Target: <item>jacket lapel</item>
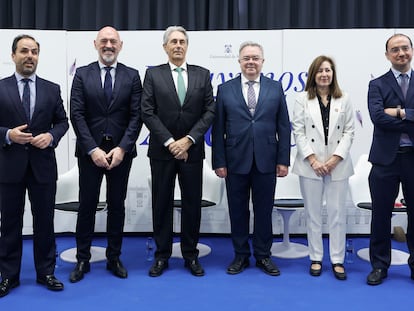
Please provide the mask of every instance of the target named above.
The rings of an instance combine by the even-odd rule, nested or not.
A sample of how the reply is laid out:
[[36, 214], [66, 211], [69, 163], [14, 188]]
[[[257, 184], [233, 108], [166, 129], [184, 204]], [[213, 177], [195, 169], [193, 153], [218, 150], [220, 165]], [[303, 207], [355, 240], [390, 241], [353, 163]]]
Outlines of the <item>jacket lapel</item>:
[[236, 101], [238, 105], [241, 105], [241, 107], [250, 117], [251, 115], [249, 109], [248, 110], [247, 104], [243, 95], [242, 91], [241, 80], [241, 76], [239, 75], [238, 77], [230, 81], [233, 81], [232, 86], [233, 91], [235, 96]]
[[18, 88], [18, 84], [17, 80], [14, 75], [10, 76], [7, 82], [9, 85], [7, 88], [8, 93], [15, 108], [17, 112], [20, 116], [22, 120], [22, 124], [23, 124], [27, 123], [26, 116], [22, 102], [19, 93]]
[[322, 120], [320, 108], [318, 99], [316, 96], [315, 98], [309, 101], [308, 104], [309, 113], [313, 121], [313, 125], [315, 126], [322, 136], [323, 138], [324, 134], [323, 124]]
[[340, 99], [331, 98], [331, 104], [329, 118], [329, 122], [328, 141], [332, 135], [332, 134], [334, 131], [334, 129], [337, 125], [338, 119], [341, 112], [342, 100]]
[[[400, 103], [396, 103], [395, 105], [400, 104], [404, 108], [405, 100], [403, 96], [402, 91], [392, 71], [390, 69], [389, 71], [385, 76], [386, 81], [387, 79], [387, 84], [391, 86], [391, 87], [397, 95], [400, 101]], [[407, 97], [408, 97], [410, 92], [408, 91], [407, 93]], [[411, 86], [411, 82], [410, 80], [410, 84]], [[410, 86], [409, 88], [408, 90], [410, 90]]]
[[[167, 87], [170, 94], [175, 94], [171, 96], [176, 99], [175, 100], [177, 106], [181, 107], [181, 103], [179, 99], [178, 95], [174, 82], [172, 74], [170, 65], [167, 63], [162, 66], [161, 69], [162, 76], [161, 77], [164, 81], [164, 83]], [[185, 104], [188, 98], [188, 90], [185, 98], [184, 103]], [[193, 79], [188, 78], [189, 83]], [[190, 85], [194, 85], [194, 81], [193, 83]]]

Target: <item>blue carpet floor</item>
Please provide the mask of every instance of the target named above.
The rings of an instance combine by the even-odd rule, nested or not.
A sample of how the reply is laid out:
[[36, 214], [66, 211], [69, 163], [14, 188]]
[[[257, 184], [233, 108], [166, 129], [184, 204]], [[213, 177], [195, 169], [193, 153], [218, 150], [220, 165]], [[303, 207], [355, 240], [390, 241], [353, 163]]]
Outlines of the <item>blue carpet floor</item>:
[[[253, 265], [255, 260], [251, 260], [251, 266], [239, 275], [229, 275], [224, 272], [233, 257], [231, 241], [228, 237], [203, 237], [200, 242], [207, 244], [212, 248], [212, 253], [200, 259], [206, 271], [205, 277], [193, 277], [183, 266], [183, 259], [170, 258], [169, 267], [161, 277], [152, 278], [147, 275], [151, 263], [145, 260], [145, 237], [125, 237], [124, 242], [122, 259], [129, 272], [128, 279], [118, 279], [105, 270], [105, 262], [92, 263], [90, 271], [80, 283], [72, 284], [67, 280], [74, 264], [58, 261], [56, 276], [65, 283], [65, 290], [61, 292], [50, 292], [35, 282], [35, 273], [33, 268], [32, 239], [24, 240], [24, 257], [22, 265], [21, 286], [15, 289], [7, 296], [0, 299], [0, 310], [57, 310], [61, 311], [94, 310], [104, 311], [109, 310], [149, 310], [153, 311], [164, 310], [197, 311], [210, 310], [214, 311], [229, 310], [318, 310], [322, 311], [327, 310], [413, 310], [414, 281], [410, 279], [408, 265], [392, 266], [389, 270], [388, 277], [382, 285], [373, 287], [366, 285], [365, 281], [370, 269], [369, 263], [356, 257], [354, 263], [346, 265], [349, 280], [339, 281], [334, 278], [326, 251], [323, 272], [320, 277], [311, 277], [308, 272], [309, 266], [309, 258], [293, 259], [284, 259], [274, 258], [281, 271], [281, 276], [273, 277], [266, 275]], [[75, 246], [74, 237], [57, 237], [57, 243], [59, 251]], [[353, 240], [356, 249], [368, 247], [368, 238], [356, 236]], [[392, 242], [395, 249], [407, 250], [404, 243]], [[100, 237], [94, 240], [94, 245], [105, 246], [105, 239]], [[293, 241], [306, 244], [306, 239], [293, 237]], [[327, 248], [327, 240], [325, 239], [325, 251]]]

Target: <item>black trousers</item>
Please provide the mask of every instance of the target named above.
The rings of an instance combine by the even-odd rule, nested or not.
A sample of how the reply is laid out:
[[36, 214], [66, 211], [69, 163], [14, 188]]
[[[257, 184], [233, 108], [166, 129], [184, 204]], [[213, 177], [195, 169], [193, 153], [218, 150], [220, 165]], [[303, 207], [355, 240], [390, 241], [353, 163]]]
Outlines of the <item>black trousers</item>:
[[[84, 156], [78, 157], [79, 175], [79, 208], [76, 228], [77, 258], [78, 261], [89, 261], [91, 257], [90, 249], [95, 226], [95, 217], [97, 205], [99, 200], [101, 184], [105, 175], [107, 185], [106, 192], [107, 214], [107, 235], [108, 243], [106, 253], [108, 260], [112, 260], [117, 258], [121, 255], [122, 237], [125, 218], [125, 202], [129, 175], [132, 163], [132, 157], [126, 152], [123, 161], [116, 167], [109, 171], [103, 168], [97, 167], [93, 162], [90, 156]], [[106, 141], [100, 147], [107, 152], [113, 147], [111, 142]]]
[[188, 163], [181, 160], [170, 160], [164, 161], [151, 159], [152, 193], [152, 210], [154, 237], [157, 248], [155, 255], [156, 260], [168, 260], [172, 254], [173, 231], [173, 209], [174, 191], [176, 176], [178, 176], [182, 204], [181, 213], [181, 249], [184, 259], [188, 260], [192, 260], [198, 257], [197, 244], [199, 240], [199, 234], [201, 214], [202, 178], [203, 163], [201, 160], [196, 162]]

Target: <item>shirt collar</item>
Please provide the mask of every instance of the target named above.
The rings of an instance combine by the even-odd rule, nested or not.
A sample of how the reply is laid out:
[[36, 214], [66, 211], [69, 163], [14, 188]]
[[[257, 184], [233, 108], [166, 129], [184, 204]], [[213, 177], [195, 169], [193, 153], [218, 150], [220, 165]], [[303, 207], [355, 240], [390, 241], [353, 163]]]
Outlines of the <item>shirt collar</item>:
[[[108, 66], [99, 61], [98, 62], [99, 66], [101, 70], [106, 67], [108, 67]], [[117, 67], [117, 61], [116, 61], [109, 67], [111, 67], [116, 69]]]
[[[243, 85], [247, 83], [248, 81], [252, 81], [250, 80], [248, 80], [244, 75], [241, 75], [241, 81]], [[254, 81], [258, 83], [260, 83], [260, 74]]]
[[34, 73], [28, 77], [25, 77], [20, 74], [16, 72], [15, 73], [16, 80], [20, 82], [23, 79], [27, 78], [34, 82], [36, 81], [36, 74]]
[[[403, 74], [403, 73], [397, 70], [396, 70], [392, 67], [391, 66], [391, 71], [392, 71], [396, 79], [401, 75], [399, 74]], [[409, 79], [411, 79], [412, 68], [411, 70], [410, 68], [410, 70], [405, 73], [407, 74]]]
[[[170, 62], [169, 61], [169, 65], [172, 72], [173, 71], [177, 68], [179, 67], [174, 64]], [[180, 66], [183, 70], [183, 71], [187, 71], [187, 63], [185, 62]]]

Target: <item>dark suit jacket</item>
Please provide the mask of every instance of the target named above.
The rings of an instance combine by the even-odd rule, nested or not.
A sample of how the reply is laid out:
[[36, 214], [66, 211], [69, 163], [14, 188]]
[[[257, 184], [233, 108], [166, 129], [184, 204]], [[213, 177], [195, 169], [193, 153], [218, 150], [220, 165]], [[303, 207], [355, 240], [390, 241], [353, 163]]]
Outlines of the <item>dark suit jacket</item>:
[[[368, 106], [371, 119], [374, 125], [373, 139], [369, 156], [369, 161], [374, 164], [387, 165], [393, 162], [396, 156], [399, 146], [401, 133], [407, 133], [413, 142], [414, 140], [414, 74], [412, 73], [410, 81], [410, 85], [405, 99], [392, 71], [390, 71], [378, 78], [370, 81], [368, 93]], [[399, 105], [406, 110], [406, 119], [402, 120], [388, 115], [384, 112], [384, 108], [394, 108]]]
[[101, 81], [101, 74], [98, 62], [94, 62], [86, 66], [78, 68], [73, 81], [71, 93], [71, 103], [70, 112], [71, 120], [77, 139], [75, 155], [78, 156], [85, 155], [91, 150], [99, 146], [105, 133], [112, 135], [114, 144], [122, 148], [133, 156], [136, 156], [136, 149], [135, 144], [142, 126], [142, 122], [140, 118], [140, 103], [142, 91], [142, 87], [139, 72], [120, 63], [117, 64], [113, 94], [113, 98], [109, 106], [106, 101], [104, 92]]
[[276, 164], [290, 166], [290, 123], [284, 94], [280, 83], [263, 76], [260, 81], [260, 91], [254, 116], [251, 115], [244, 99], [241, 86], [241, 78], [240, 76], [219, 86], [217, 94], [217, 115], [213, 127], [213, 169], [226, 167], [229, 173], [238, 174], [246, 174], [250, 171], [254, 158], [258, 170], [262, 173], [276, 172]]
[[7, 183], [21, 182], [26, 172], [29, 164], [37, 181], [41, 183], [48, 183], [56, 181], [57, 177], [57, 169], [54, 149], [68, 129], [68, 121], [61, 97], [59, 85], [36, 76], [36, 93], [35, 108], [27, 131], [33, 132], [33, 136], [47, 132], [51, 133], [53, 137], [53, 141], [52, 146], [44, 149], [35, 148], [29, 144], [24, 145], [14, 144], [8, 145], [5, 141], [7, 130], [27, 123], [25, 114], [18, 90], [17, 81], [14, 75], [0, 80], [0, 182]]
[[188, 85], [185, 100], [182, 107], [177, 94], [169, 64], [164, 64], [159, 66], [154, 67], [147, 69], [144, 81], [144, 89], [141, 106], [142, 112], [142, 117], [145, 124], [150, 131], [150, 140], [148, 152], [148, 157], [160, 160], [168, 160], [174, 158], [164, 145], [167, 140], [172, 137], [176, 140], [188, 135], [194, 138], [195, 142], [188, 151], [189, 157], [187, 162], [198, 161], [204, 157], [204, 135], [210, 126], [214, 118], [215, 109], [215, 105], [213, 97], [209, 71], [201, 67], [193, 65], [187, 65], [188, 75]]

